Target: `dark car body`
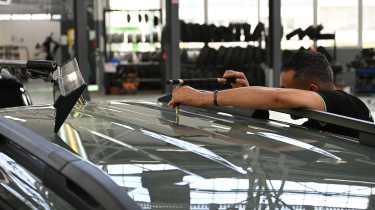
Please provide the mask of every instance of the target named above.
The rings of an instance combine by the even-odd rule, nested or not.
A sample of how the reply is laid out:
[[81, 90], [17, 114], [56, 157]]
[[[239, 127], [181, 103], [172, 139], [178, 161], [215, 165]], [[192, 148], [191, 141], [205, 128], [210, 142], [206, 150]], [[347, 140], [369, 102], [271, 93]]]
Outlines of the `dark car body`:
[[108, 103], [79, 105], [74, 108], [56, 136], [54, 132], [54, 108], [50, 106], [36, 106], [2, 109], [0, 115], [31, 129], [59, 147], [67, 149], [94, 164], [106, 173], [143, 209], [174, 210], [239, 209], [374, 209], [375, 161], [375, 149], [358, 143], [355, 139], [305, 128], [297, 125], [271, 120], [254, 119], [245, 115], [214, 111], [207, 109], [184, 107], [178, 112], [161, 104], [147, 102], [109, 101]]

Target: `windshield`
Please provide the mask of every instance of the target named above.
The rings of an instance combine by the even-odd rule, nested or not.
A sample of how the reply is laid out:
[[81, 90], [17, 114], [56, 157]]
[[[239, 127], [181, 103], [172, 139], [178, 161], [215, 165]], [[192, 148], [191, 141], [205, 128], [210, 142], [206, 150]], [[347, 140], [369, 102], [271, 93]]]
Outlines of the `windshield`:
[[375, 170], [375, 152], [373, 148], [354, 143], [343, 138], [279, 122], [251, 119], [239, 119], [226, 113], [212, 115], [181, 110], [178, 124], [175, 112], [160, 107], [150, 108], [123, 102], [111, 102], [107, 104], [79, 106], [75, 108], [61, 128], [57, 136], [53, 135], [53, 116], [47, 115], [49, 108], [2, 113], [43, 135], [52, 141], [67, 148], [96, 165], [109, 175], [143, 209], [227, 210], [239, 209], [373, 209], [375, 178], [373, 174]]
[[[319, 142], [320, 134], [312, 133], [306, 136], [294, 131], [292, 125], [272, 123], [267, 126], [259, 123], [222, 120], [182, 113], [179, 126], [172, 122], [174, 113], [148, 109], [140, 110], [135, 106], [129, 104], [113, 103], [108, 106], [87, 108], [83, 111], [75, 110], [60, 131], [59, 136], [74, 151], [95, 164], [104, 171], [144, 209], [208, 209], [319, 209], [329, 207], [337, 209], [367, 209], [373, 200], [375, 179], [369, 171], [375, 170], [373, 150], [364, 151], [356, 147], [352, 148], [345, 146], [347, 144], [335, 144], [327, 138], [325, 143]], [[124, 114], [126, 113], [126, 121], [119, 121]]]

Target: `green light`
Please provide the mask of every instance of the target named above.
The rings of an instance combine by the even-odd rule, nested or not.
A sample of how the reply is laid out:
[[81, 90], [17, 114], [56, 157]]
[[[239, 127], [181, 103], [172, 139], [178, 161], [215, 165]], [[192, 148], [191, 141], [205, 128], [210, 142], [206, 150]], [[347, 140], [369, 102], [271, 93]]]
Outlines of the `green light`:
[[88, 91], [92, 92], [97, 91], [99, 90], [99, 86], [97, 85], [88, 85]]

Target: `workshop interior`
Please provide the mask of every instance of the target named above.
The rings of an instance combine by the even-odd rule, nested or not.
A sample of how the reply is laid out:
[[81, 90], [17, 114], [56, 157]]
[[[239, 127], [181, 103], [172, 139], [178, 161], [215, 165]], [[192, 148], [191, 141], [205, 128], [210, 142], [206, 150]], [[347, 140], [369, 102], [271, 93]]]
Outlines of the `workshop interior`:
[[[305, 210], [375, 210], [375, 124], [370, 116], [375, 116], [375, 0], [0, 0], [0, 122], [0, 209], [83, 210]], [[357, 99], [368, 108], [369, 121], [355, 117], [357, 113], [350, 115], [332, 112], [333, 107], [358, 111], [352, 101], [346, 103], [333, 99], [329, 102], [322, 96], [323, 110], [295, 107], [278, 108], [270, 105], [264, 108], [221, 106], [220, 93], [237, 89], [238, 78], [223, 76], [230, 70], [245, 76], [250, 87], [264, 87], [283, 92], [282, 75], [289, 71], [285, 66], [301, 52], [322, 56], [332, 72], [333, 90]], [[209, 95], [210, 106], [188, 105], [190, 95], [186, 95], [186, 102], [169, 103], [177, 98], [176, 92], [187, 87]], [[308, 127], [309, 121], [320, 126]], [[255, 100], [269, 97], [266, 93]], [[356, 135], [345, 135], [346, 130]]]

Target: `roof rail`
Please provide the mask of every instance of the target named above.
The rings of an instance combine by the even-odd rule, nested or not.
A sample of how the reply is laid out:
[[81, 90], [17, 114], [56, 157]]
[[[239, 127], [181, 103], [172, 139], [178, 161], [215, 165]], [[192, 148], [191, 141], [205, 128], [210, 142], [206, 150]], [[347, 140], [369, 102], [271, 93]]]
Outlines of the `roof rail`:
[[[321, 111], [302, 109], [280, 109], [278, 110], [272, 110], [274, 111], [289, 114], [300, 117], [307, 118], [321, 122], [335, 125], [355, 130], [355, 131], [359, 132], [359, 136], [358, 141], [362, 144], [370, 146], [375, 147], [375, 124], [370, 122], [354, 118]], [[256, 110], [248, 109], [243, 109], [228, 107], [215, 107], [213, 106], [208, 108], [214, 111], [225, 112], [230, 114], [248, 117], [252, 117]], [[164, 103], [168, 102], [171, 96], [169, 94], [158, 99], [159, 102]], [[181, 106], [184, 107], [190, 107], [188, 106]]]
[[[359, 136], [358, 141], [362, 144], [370, 146], [375, 147], [375, 124], [370, 122], [354, 118], [321, 111], [302, 109], [280, 109], [278, 110], [271, 110], [274, 111], [284, 113], [296, 116], [310, 119], [325, 123], [327, 123], [347, 128], [352, 129], [359, 132]], [[230, 107], [210, 107], [212, 110], [225, 112], [231, 114], [243, 116], [248, 117], [253, 117], [254, 110], [235, 109]]]
[[370, 122], [350, 117], [335, 114], [327, 112], [313, 110], [299, 109], [285, 109], [281, 110], [273, 110], [280, 112], [297, 116], [307, 118], [321, 122], [327, 123], [347, 128], [352, 129], [359, 132], [359, 142], [362, 144], [375, 147], [375, 124]]
[[[112, 179], [97, 167], [83, 160], [77, 156], [54, 144], [30, 130], [10, 120], [0, 117], [0, 131], [2, 152], [10, 156], [18, 162], [23, 163], [22, 166], [29, 170], [40, 179], [42, 180], [44, 184], [71, 204], [79, 209], [97, 209], [132, 210], [139, 210], [140, 208]], [[37, 166], [42, 162], [45, 167]]]

